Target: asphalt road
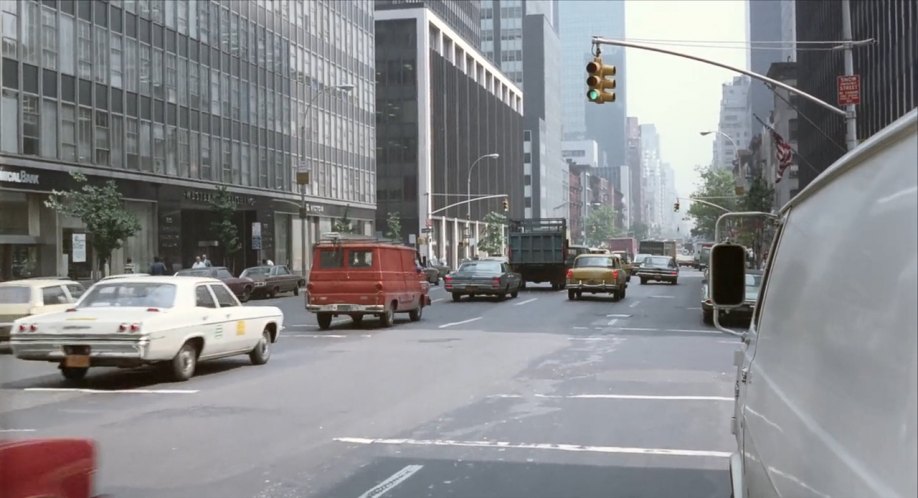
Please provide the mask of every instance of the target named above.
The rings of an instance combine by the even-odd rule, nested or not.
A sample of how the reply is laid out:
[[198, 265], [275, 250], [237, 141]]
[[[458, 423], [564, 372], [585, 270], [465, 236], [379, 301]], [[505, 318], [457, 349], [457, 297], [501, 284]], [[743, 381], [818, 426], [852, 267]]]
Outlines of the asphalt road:
[[433, 304], [418, 323], [399, 316], [393, 329], [382, 329], [372, 318], [355, 328], [347, 318], [338, 318], [330, 331], [319, 331], [314, 317], [303, 310], [302, 295], [251, 302], [277, 305], [285, 311], [287, 326], [267, 366], [252, 366], [245, 357], [200, 364], [198, 375], [186, 383], [169, 383], [150, 370], [93, 369], [78, 390], [63, 382], [54, 365], [22, 361], [0, 354], [0, 437], [91, 437], [99, 445], [98, 491], [118, 497], [355, 497], [548, 497], [729, 497], [728, 455], [736, 446], [729, 429], [735, 371], [731, 361], [739, 340], [702, 324], [699, 303], [701, 274], [684, 269], [678, 286], [631, 283], [626, 298], [618, 303], [600, 297], [571, 302], [563, 292], [534, 287], [505, 302], [481, 298], [453, 303], [440, 287], [432, 291]]

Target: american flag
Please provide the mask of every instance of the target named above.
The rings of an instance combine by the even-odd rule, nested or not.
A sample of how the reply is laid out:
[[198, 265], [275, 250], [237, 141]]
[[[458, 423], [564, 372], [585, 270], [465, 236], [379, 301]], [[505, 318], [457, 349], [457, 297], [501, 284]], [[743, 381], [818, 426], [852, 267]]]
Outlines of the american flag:
[[783, 176], [784, 171], [790, 166], [793, 160], [793, 151], [790, 145], [786, 142], [784, 140], [779, 133], [772, 129], [771, 132], [775, 145], [775, 153], [778, 164], [776, 175], [775, 183], [780, 182]]

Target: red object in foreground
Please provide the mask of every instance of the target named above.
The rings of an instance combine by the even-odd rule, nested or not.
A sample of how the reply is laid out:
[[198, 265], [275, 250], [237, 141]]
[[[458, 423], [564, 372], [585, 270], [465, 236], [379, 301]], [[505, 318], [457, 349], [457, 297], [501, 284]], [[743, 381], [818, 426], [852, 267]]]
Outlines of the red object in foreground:
[[0, 441], [0, 495], [4, 498], [28, 498], [38, 496], [60, 498], [91, 498], [93, 490], [93, 475], [95, 471], [95, 449], [92, 441], [84, 439], [40, 439], [38, 440], [18, 440]]

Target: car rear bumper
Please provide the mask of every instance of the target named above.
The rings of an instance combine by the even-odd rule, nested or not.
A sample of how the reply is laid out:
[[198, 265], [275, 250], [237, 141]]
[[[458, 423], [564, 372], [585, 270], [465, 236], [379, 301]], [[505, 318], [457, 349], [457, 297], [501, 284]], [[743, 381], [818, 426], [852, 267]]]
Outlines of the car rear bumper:
[[619, 285], [611, 283], [604, 283], [594, 284], [578, 282], [572, 282], [568, 281], [566, 284], [566, 289], [577, 291], [605, 291], [605, 292], [617, 290], [621, 287], [625, 287], [625, 284]]
[[20, 359], [38, 361], [60, 362], [69, 356], [89, 356], [90, 366], [112, 366], [135, 365], [153, 361], [149, 356], [150, 347], [150, 340], [144, 337], [109, 339], [70, 337], [63, 336], [35, 335], [24, 336], [17, 334], [11, 338], [11, 344], [14, 355]]
[[307, 311], [315, 313], [325, 313], [329, 312], [334, 313], [382, 313], [386, 310], [384, 305], [372, 305], [350, 304], [325, 304], [321, 305], [313, 304], [308, 304], [306, 307]]
[[650, 280], [672, 280], [678, 278], [678, 274], [667, 274], [638, 271], [636, 274], [636, 276]]

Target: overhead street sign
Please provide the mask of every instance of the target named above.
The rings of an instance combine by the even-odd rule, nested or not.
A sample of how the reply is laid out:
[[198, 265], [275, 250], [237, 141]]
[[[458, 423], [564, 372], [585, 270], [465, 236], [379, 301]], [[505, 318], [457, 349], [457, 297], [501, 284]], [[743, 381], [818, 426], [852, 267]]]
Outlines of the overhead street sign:
[[838, 106], [856, 105], [860, 103], [860, 75], [842, 75], [837, 77]]

